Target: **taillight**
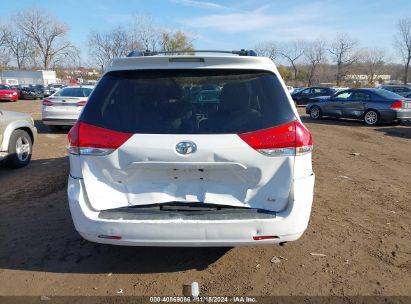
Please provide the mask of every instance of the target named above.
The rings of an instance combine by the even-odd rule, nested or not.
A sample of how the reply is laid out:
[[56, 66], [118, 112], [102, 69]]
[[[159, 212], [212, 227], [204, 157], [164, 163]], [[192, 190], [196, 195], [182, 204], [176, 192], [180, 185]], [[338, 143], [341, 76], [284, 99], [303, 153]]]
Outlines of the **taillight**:
[[49, 100], [45, 99], [44, 99], [42, 103], [44, 107], [45, 106], [52, 106], [53, 104], [54, 103]]
[[390, 108], [393, 109], [401, 109], [402, 107], [402, 100], [398, 100], [391, 104]]
[[105, 155], [109, 154], [118, 148], [132, 136], [132, 134], [115, 131], [95, 126], [82, 122], [77, 122], [71, 129], [68, 134], [68, 150], [70, 154], [79, 155]]
[[262, 130], [240, 134], [240, 138], [246, 142], [250, 146], [262, 154], [269, 156], [288, 156], [303, 155], [312, 151], [312, 137], [309, 131], [298, 121], [294, 121], [289, 123], [279, 126]]
[[86, 100], [82, 100], [76, 103], [78, 104], [75, 105], [80, 106], [85, 106], [85, 105], [87, 101]]
[[280, 237], [276, 236], [253, 236], [253, 240], [257, 241], [262, 240], [278, 239]]

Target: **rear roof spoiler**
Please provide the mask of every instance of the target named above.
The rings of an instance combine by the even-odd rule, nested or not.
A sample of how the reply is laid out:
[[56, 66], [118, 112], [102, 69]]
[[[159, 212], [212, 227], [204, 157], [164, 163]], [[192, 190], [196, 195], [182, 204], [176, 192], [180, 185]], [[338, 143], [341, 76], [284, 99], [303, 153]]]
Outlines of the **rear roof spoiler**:
[[257, 56], [257, 53], [253, 50], [248, 50], [242, 49], [238, 51], [234, 50], [233, 51], [213, 50], [192, 50], [170, 51], [152, 51], [148, 50], [144, 51], [138, 50], [134, 50], [127, 55], [127, 57], [140, 57], [145, 56], [166, 55], [193, 55], [196, 53], [215, 53], [230, 54], [242, 56]]

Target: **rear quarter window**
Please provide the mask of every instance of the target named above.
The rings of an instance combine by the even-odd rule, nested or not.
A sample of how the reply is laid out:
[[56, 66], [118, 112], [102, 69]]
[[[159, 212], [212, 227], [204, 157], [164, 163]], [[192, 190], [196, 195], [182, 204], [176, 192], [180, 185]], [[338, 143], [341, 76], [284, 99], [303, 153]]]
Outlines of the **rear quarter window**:
[[249, 70], [224, 70], [198, 69], [196, 70], [149, 70], [117, 71], [106, 74], [99, 82], [81, 115], [80, 120], [87, 123], [109, 129], [130, 133], [163, 134], [204, 134], [243, 133], [280, 125], [296, 119], [285, 92], [278, 78], [272, 72]]

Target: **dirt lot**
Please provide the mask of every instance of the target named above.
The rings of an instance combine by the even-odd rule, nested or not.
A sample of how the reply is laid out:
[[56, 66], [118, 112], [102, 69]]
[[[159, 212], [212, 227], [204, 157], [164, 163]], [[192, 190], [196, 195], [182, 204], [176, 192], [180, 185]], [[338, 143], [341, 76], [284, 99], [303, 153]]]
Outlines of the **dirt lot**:
[[[66, 199], [66, 183], [68, 172], [68, 162], [65, 151], [66, 133], [50, 133], [40, 122], [40, 101], [21, 101], [17, 103], [0, 103], [0, 109], [31, 112], [39, 130], [39, 136], [34, 148], [33, 161], [29, 167], [12, 171], [0, 166], [0, 295], [116, 295], [119, 288], [123, 289], [124, 295], [182, 295], [182, 285], [198, 281], [204, 295], [411, 295], [411, 125], [366, 127], [360, 122], [345, 120], [325, 120], [313, 123], [304, 113], [303, 119], [313, 134], [315, 146], [314, 168], [317, 175], [313, 210], [309, 228], [300, 240], [284, 246], [229, 248], [131, 248], [94, 244], [83, 240], [74, 230]], [[282, 256], [281, 263], [270, 263], [273, 256]], [[325, 257], [313, 256], [309, 253], [323, 253]]]

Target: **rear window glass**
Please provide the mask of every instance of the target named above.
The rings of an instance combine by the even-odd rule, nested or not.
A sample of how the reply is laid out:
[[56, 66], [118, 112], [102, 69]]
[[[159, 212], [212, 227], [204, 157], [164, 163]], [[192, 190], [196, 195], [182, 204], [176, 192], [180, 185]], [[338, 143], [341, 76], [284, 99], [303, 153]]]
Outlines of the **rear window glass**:
[[389, 99], [399, 99], [403, 98], [403, 97], [397, 94], [392, 92], [385, 89], [379, 89], [374, 91], [376, 94]]
[[164, 70], [120, 71], [112, 72], [104, 76], [99, 82], [82, 113], [80, 120], [96, 126], [128, 133], [167, 134], [199, 134], [242, 133], [271, 127], [283, 124], [296, 119], [285, 92], [276, 76], [270, 72], [249, 70], [200, 70]]
[[55, 96], [74, 97], [88, 97], [92, 91], [92, 89], [88, 88], [65, 88], [56, 93]]

